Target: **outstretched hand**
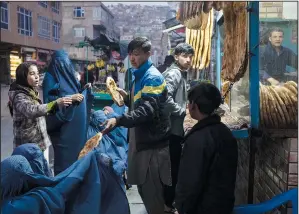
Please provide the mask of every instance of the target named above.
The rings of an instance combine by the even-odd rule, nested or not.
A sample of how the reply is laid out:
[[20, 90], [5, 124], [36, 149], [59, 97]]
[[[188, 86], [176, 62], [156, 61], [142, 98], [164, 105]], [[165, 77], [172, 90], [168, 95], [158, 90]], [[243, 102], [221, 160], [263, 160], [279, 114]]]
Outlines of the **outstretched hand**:
[[124, 90], [120, 88], [115, 89], [118, 91], [123, 98], [124, 99], [128, 96], [127, 92]]
[[117, 123], [116, 118], [112, 118], [107, 120], [102, 124], [100, 125], [102, 126], [106, 125], [105, 126], [104, 130], [102, 130], [102, 134], [104, 135], [108, 133], [114, 129]]

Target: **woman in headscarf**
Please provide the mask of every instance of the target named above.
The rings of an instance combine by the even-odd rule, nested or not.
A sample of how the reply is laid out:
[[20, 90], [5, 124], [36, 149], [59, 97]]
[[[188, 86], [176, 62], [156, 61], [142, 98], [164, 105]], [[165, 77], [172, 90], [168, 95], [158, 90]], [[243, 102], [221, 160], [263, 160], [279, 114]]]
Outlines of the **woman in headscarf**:
[[[109, 134], [103, 136], [97, 148], [98, 151], [103, 153], [107, 155], [111, 158], [114, 171], [121, 181], [122, 179], [123, 173], [125, 172], [127, 165], [127, 154], [126, 149], [123, 145], [119, 140], [115, 141], [116, 138], [121, 139], [121, 137], [116, 136], [116, 135], [119, 130], [114, 130], [114, 132], [110, 132]], [[98, 111], [94, 111], [91, 116], [91, 120], [89, 125], [87, 137], [88, 139], [92, 137], [99, 132], [103, 130], [105, 126], [101, 126], [107, 119], [107, 117], [104, 112], [105, 111], [99, 110]]]
[[39, 147], [36, 144], [30, 143], [26, 144], [24, 144], [14, 149], [12, 155], [21, 155], [25, 157], [29, 163], [34, 173], [40, 174], [43, 175], [50, 177], [53, 177], [53, 174], [48, 164], [48, 163], [44, 157], [42, 152]]
[[130, 214], [129, 205], [126, 196], [119, 183], [107, 164], [107, 160], [99, 152], [93, 151], [77, 161], [62, 173], [55, 177], [49, 177], [35, 172], [32, 168], [33, 162], [30, 164], [25, 156], [19, 155], [14, 155], [6, 159], [1, 162], [1, 213], [4, 214], [62, 214], [80, 214], [84, 213], [93, 214], [114, 214], [121, 210], [123, 214]]
[[81, 150], [84, 147], [86, 140], [87, 129], [89, 121], [89, 116], [93, 99], [90, 88], [90, 84], [87, 88], [82, 89], [78, 79], [75, 74], [75, 70], [66, 52], [62, 50], [54, 52], [47, 72], [44, 79], [43, 86], [43, 93], [45, 102], [51, 101], [64, 96], [71, 96], [73, 101], [73, 105], [67, 108], [63, 108], [60, 112], [52, 116], [47, 117], [48, 131], [52, 141], [54, 150], [54, 173], [55, 175], [63, 171], [76, 161]]
[[71, 98], [63, 97], [52, 100], [43, 105], [39, 97], [39, 94], [37, 88], [39, 85], [39, 73], [36, 65], [30, 62], [26, 62], [19, 65], [16, 70], [16, 81], [11, 84], [8, 94], [9, 100], [8, 106], [13, 119], [14, 147], [20, 146], [20, 145], [31, 142], [37, 144], [43, 152], [51, 145], [51, 142], [47, 132], [45, 117], [47, 115], [55, 113], [60, 108], [71, 105], [72, 103]]

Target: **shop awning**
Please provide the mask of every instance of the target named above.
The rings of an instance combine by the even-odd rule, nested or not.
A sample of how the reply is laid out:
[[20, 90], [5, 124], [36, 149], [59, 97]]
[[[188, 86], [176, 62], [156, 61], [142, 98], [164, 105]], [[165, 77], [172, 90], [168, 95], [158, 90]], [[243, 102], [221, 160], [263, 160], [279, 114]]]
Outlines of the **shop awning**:
[[180, 28], [185, 27], [183, 24], [179, 24], [179, 25], [171, 27], [171, 28], [166, 29], [161, 32], [166, 33], [167, 33]]
[[36, 49], [35, 48], [23, 47], [21, 48], [21, 52], [36, 52]]
[[39, 54], [40, 53], [49, 54], [50, 52], [46, 50], [40, 49], [38, 49]]

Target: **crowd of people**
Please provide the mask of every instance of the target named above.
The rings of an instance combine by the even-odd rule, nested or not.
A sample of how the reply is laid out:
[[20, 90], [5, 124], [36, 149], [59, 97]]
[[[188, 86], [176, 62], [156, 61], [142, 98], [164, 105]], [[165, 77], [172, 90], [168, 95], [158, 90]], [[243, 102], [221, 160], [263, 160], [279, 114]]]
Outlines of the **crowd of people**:
[[[159, 71], [149, 59], [151, 55], [151, 43], [146, 37], [137, 37], [128, 44], [129, 59], [132, 66], [124, 82], [125, 88], [117, 88], [125, 102], [125, 106], [119, 108], [116, 104], [97, 111], [92, 110], [93, 96], [90, 89], [91, 84], [82, 85], [65, 51], [54, 52], [43, 82], [43, 103], [39, 97], [37, 89], [39, 78], [37, 66], [31, 63], [23, 63], [16, 69], [16, 80], [11, 86], [9, 92], [9, 107], [13, 117], [14, 149], [13, 155], [1, 162], [1, 197], [4, 202], [1, 206], [3, 213], [83, 213], [126, 214], [130, 213], [123, 177], [125, 174], [127, 185], [137, 185], [138, 191], [148, 214], [176, 213], [181, 214], [231, 214], [234, 204], [234, 193], [238, 156], [237, 143], [231, 132], [221, 121], [215, 110], [221, 105], [221, 93], [213, 84], [201, 83], [187, 90], [186, 73], [191, 65], [194, 49], [189, 45], [184, 43], [177, 45], [172, 56], [165, 60], [165, 66]], [[99, 145], [84, 157], [78, 160], [78, 156], [86, 141], [100, 131], [103, 135]], [[188, 133], [184, 133], [183, 124], [187, 111], [198, 122]], [[54, 150], [54, 174], [49, 167], [47, 151], [52, 143]]]

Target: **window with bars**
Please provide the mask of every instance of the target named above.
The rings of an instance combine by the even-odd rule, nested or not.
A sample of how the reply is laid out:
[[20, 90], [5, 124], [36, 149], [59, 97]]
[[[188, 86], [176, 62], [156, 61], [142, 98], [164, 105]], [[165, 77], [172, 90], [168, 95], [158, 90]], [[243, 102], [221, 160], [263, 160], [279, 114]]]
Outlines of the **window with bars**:
[[85, 28], [80, 27], [78, 28], [73, 28], [74, 32], [74, 36], [77, 37], [84, 37], [85, 35]]
[[52, 27], [52, 33], [53, 41], [57, 43], [59, 43], [60, 39], [60, 23], [56, 21], [53, 20]]
[[50, 39], [50, 19], [46, 18], [48, 17], [38, 16], [38, 36], [42, 38], [49, 39]]
[[46, 1], [39, 1], [38, 4], [43, 7], [46, 8], [48, 7], [48, 2]]
[[51, 2], [52, 10], [52, 12], [54, 12], [58, 14], [59, 14], [60, 6], [60, 2], [53, 2], [55, 1]]
[[18, 17], [18, 33], [22, 35], [28, 36], [32, 36], [33, 35], [32, 24], [32, 12], [28, 10], [21, 7], [18, 7], [17, 11]]
[[9, 27], [9, 18], [7, 17], [9, 17], [8, 13], [9, 15], [8, 10], [8, 3], [6, 2], [0, 2], [1, 6], [1, 28], [4, 29], [8, 29]]
[[81, 7], [75, 7], [73, 12], [73, 16], [76, 18], [83, 18], [85, 14], [85, 10]]

